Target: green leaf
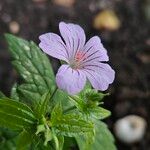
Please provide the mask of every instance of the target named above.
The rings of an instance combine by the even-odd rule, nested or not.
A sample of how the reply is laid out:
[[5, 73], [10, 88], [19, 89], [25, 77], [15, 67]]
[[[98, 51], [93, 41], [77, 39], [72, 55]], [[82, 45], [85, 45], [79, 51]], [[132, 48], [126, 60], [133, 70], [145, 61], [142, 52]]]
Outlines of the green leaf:
[[108, 93], [104, 94], [105, 93], [101, 93], [94, 89], [88, 89], [90, 88], [86, 89], [84, 92], [83, 91], [81, 95], [80, 93], [81, 98], [85, 100], [86, 101], [90, 101], [97, 102], [95, 101], [99, 102], [102, 101], [104, 97], [110, 95]]
[[46, 92], [42, 97], [38, 104], [37, 105], [35, 109], [35, 112], [38, 118], [40, 119], [44, 116], [45, 116], [48, 109], [48, 104], [51, 96], [50, 92]]
[[35, 43], [27, 41], [9, 34], [6, 34], [5, 36], [8, 42], [10, 51], [13, 58], [13, 60], [12, 62], [14, 66], [18, 72], [21, 76], [23, 80], [24, 84], [23, 84], [17, 88], [19, 89], [17, 90], [24, 100], [36, 102], [40, 100], [40, 98], [43, 94], [49, 90], [52, 92], [55, 88], [56, 85], [55, 84], [54, 76], [51, 65], [47, 57], [38, 47]]
[[81, 115], [73, 113], [63, 114], [62, 111], [62, 106], [60, 104], [56, 105], [56, 106], [52, 112], [51, 117], [51, 125], [55, 130], [58, 134], [65, 136], [73, 137], [74, 136], [79, 134], [83, 134], [89, 132], [93, 132], [93, 124], [90, 122], [84, 119]]
[[63, 112], [61, 103], [59, 101], [58, 105], [57, 103], [53, 110], [51, 114], [51, 122], [56, 122], [54, 121], [58, 118], [56, 117], [60, 118], [62, 116]]
[[101, 107], [97, 107], [93, 108], [89, 108], [88, 110], [88, 113], [92, 120], [92, 118], [98, 119], [102, 119], [101, 120], [106, 118], [110, 116], [111, 114], [111, 112], [110, 111], [105, 109]]
[[55, 108], [54, 107], [59, 101], [62, 105], [63, 110], [70, 108], [72, 106], [73, 106], [71, 102], [69, 100], [68, 94], [65, 92], [59, 89], [57, 89], [56, 93], [53, 98], [53, 107], [51, 108]]
[[10, 97], [15, 100], [19, 101], [19, 96], [17, 91], [17, 87], [18, 87], [17, 83], [15, 83], [12, 88], [11, 91], [11, 96]]
[[28, 147], [31, 142], [32, 142], [32, 138], [33, 138], [32, 134], [28, 132], [25, 130], [23, 130], [20, 134], [18, 138], [17, 145], [17, 150], [28, 150]]
[[95, 119], [95, 134], [94, 141], [93, 143], [89, 142], [91, 139], [91, 137], [90, 136], [86, 136], [86, 138], [83, 136], [76, 136], [76, 139], [80, 150], [99, 150], [97, 149], [102, 150], [116, 150], [115, 144], [114, 143], [114, 139], [111, 133], [106, 126], [107, 125], [100, 121], [96, 121]]
[[59, 144], [59, 150], [63, 150], [64, 142], [64, 137], [62, 136], [57, 136]]
[[29, 128], [34, 124], [36, 123], [36, 119], [31, 109], [26, 105], [22, 103], [6, 98], [4, 99], [5, 98], [1, 99], [0, 100], [0, 125], [6, 127], [17, 130], [22, 130], [24, 128]]
[[16, 143], [16, 138], [15, 138], [17, 134], [18, 133], [16, 133], [5, 128], [0, 128], [0, 150], [16, 150], [16, 146], [15, 141]]
[[77, 143], [74, 137], [64, 137], [64, 143], [63, 150], [71, 150], [72, 147], [76, 147]]
[[3, 150], [16, 150], [16, 146], [15, 139], [10, 139], [5, 141], [4, 140], [1, 144], [0, 142], [0, 149]]
[[95, 118], [96, 119], [102, 119], [106, 118], [111, 115], [111, 112], [103, 108], [96, 105], [93, 105], [93, 103], [89, 103], [89, 101], [86, 101], [82, 99], [78, 96], [69, 96], [69, 98], [73, 103], [79, 110], [82, 114], [86, 116], [91, 118], [91, 119]]
[[84, 109], [88, 108], [86, 106], [86, 102], [83, 100], [78, 96], [69, 96], [69, 98], [72, 102], [80, 111], [84, 111]]

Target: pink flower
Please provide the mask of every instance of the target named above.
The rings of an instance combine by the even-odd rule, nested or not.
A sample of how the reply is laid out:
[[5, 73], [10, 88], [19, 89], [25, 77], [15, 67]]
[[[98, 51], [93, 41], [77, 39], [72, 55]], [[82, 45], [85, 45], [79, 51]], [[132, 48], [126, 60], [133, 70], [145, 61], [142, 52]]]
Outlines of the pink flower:
[[86, 83], [87, 78], [95, 89], [103, 91], [107, 89], [109, 85], [110, 84], [114, 81], [115, 73], [113, 69], [107, 64], [101, 62], [105, 62], [109, 60], [106, 49], [103, 46], [99, 37], [97, 36], [92, 37], [87, 43], [85, 43], [86, 39], [84, 31], [79, 25], [68, 23], [70, 24], [67, 24], [63, 22], [59, 23], [59, 28], [62, 38], [58, 35], [53, 33], [48, 33], [44, 34], [39, 37], [40, 41], [39, 47], [46, 53], [51, 56], [61, 60], [65, 60], [66, 64], [62, 65], [59, 69], [56, 76], [56, 82], [59, 88], [67, 92], [72, 95], [79, 93], [84, 87]]

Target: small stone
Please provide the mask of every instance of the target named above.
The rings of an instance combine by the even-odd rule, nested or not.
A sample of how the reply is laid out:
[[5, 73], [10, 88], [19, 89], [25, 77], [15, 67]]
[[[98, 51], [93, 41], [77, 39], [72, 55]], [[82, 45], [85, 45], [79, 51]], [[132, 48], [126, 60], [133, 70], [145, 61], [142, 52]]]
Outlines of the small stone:
[[20, 25], [17, 23], [19, 22], [13, 21], [9, 23], [9, 29], [11, 33], [16, 34], [20, 31]]
[[75, 0], [53, 0], [53, 3], [61, 6], [68, 7], [72, 7], [75, 2]]
[[119, 119], [115, 124], [115, 128], [114, 126], [115, 133], [118, 138], [119, 139], [123, 142], [129, 144], [134, 143], [140, 141], [143, 137], [144, 136], [147, 124], [144, 118], [134, 115], [130, 115], [125, 117], [121, 119]]
[[147, 39], [145, 43], [149, 46], [150, 46], [150, 39]]
[[95, 2], [94, 4], [93, 2], [89, 4], [89, 10], [93, 12], [98, 8], [96, 7]]
[[150, 55], [148, 54], [138, 54], [137, 56], [140, 61], [145, 64], [149, 64], [150, 62]]
[[95, 29], [104, 29], [112, 31], [115, 30], [119, 29], [120, 25], [120, 21], [114, 11], [110, 10], [105, 10], [101, 12], [96, 15], [93, 22], [93, 25]]

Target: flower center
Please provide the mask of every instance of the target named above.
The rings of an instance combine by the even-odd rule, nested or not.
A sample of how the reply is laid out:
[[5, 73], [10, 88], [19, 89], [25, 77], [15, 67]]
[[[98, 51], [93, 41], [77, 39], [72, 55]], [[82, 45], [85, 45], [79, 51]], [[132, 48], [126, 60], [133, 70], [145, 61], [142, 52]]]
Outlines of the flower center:
[[84, 54], [83, 52], [77, 52], [75, 56], [75, 60], [78, 62], [79, 61], [83, 58]]
[[86, 57], [85, 58], [85, 53], [84, 53], [80, 51], [78, 51], [75, 55], [73, 59], [70, 63], [71, 68], [74, 69], [82, 69], [82, 59], [83, 61]]

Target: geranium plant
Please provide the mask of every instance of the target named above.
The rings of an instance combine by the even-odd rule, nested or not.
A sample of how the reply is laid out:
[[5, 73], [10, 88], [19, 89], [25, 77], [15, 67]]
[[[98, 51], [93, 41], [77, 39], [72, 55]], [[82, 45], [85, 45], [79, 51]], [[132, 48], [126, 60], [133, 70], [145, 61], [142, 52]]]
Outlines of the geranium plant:
[[[106, 124], [101, 120], [111, 115], [109, 110], [104, 109], [102, 106], [104, 97], [109, 95], [98, 91], [105, 91], [112, 82], [113, 82], [115, 74], [114, 70], [107, 64], [108, 58], [107, 51], [103, 46], [99, 37], [95, 36], [85, 43], [86, 40], [84, 30], [79, 25], [73, 24], [68, 24], [61, 22], [59, 27], [62, 38], [58, 35], [53, 33], [48, 33], [44, 34], [39, 37], [40, 41], [39, 48], [34, 42], [30, 42], [9, 34], [4, 35], [8, 43], [10, 52], [12, 56], [12, 63], [14, 67], [21, 76], [21, 82], [16, 82], [12, 88], [10, 98], [6, 97], [1, 91], [0, 96], [0, 134], [2, 138], [0, 142], [0, 149], [35, 150], [62, 150], [66, 150], [72, 147], [82, 150], [115, 150], [114, 139], [112, 135], [108, 129]], [[62, 66], [59, 68], [55, 78], [52, 67], [48, 58], [45, 53], [51, 56], [61, 60]]]

